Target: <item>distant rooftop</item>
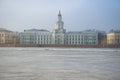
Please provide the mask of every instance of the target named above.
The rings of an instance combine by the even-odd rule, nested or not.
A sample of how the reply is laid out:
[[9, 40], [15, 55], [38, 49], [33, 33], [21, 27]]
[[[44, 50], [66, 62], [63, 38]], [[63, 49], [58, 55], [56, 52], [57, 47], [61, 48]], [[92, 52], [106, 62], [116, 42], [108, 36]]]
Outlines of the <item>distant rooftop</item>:
[[83, 31], [70, 31], [66, 33], [69, 33], [74, 34], [87, 33], [99, 33], [97, 31], [93, 30], [85, 30]]
[[73, 34], [79, 34], [83, 32], [80, 31], [70, 31], [66, 33], [71, 34], [69, 33]]
[[5, 28], [0, 28], [0, 30], [5, 30]]
[[32, 33], [30, 32], [35, 33], [49, 33], [50, 31], [43, 29], [31, 29], [27, 30], [24, 30], [24, 32], [29, 32]]
[[48, 30], [42, 29], [30, 29], [28, 30], [23, 30], [26, 31], [45, 31], [50, 32]]
[[7, 30], [4, 28], [0, 28], [0, 31], [3, 32], [13, 32], [8, 30]]
[[120, 30], [110, 30], [109, 33], [120, 33]]

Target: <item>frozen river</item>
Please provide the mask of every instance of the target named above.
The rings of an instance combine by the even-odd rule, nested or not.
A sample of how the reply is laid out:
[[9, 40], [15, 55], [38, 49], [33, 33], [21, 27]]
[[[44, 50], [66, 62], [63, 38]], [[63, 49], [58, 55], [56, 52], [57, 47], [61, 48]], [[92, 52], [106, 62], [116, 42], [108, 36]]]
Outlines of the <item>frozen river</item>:
[[99, 48], [98, 48], [0, 48], [0, 80], [120, 80], [120, 49]]

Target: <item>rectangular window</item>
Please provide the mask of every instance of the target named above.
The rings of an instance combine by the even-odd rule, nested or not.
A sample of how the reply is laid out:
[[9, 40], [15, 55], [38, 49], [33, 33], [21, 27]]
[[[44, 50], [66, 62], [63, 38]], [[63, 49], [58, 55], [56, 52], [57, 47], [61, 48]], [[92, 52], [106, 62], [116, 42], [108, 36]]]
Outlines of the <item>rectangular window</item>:
[[2, 37], [4, 37], [4, 34], [2, 34]]

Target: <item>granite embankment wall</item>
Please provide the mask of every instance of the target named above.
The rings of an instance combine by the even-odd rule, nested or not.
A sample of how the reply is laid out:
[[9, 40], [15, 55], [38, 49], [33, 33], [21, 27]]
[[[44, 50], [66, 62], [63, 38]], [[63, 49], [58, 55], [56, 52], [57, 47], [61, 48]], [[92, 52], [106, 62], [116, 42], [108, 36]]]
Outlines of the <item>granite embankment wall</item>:
[[0, 44], [0, 47], [73, 47], [74, 49], [74, 47], [87, 48], [120, 48], [120, 44], [116, 45], [43, 45], [29, 44]]

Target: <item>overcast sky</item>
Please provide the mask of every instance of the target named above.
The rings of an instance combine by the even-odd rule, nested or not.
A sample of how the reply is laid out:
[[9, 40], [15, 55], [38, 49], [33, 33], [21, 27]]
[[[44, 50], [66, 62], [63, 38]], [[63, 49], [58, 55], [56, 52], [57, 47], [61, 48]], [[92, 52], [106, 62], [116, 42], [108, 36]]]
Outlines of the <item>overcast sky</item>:
[[8, 30], [17, 31], [22, 31], [25, 29], [37, 28], [38, 29], [46, 29], [52, 31], [53, 27], [54, 28], [57, 17], [59, 11], [60, 9], [63, 18], [64, 24], [64, 28], [68, 31], [80, 31], [88, 29], [93, 29], [107, 31], [111, 29], [119, 29], [120, 31], [120, 0], [0, 0], [0, 27], [7, 28]]

